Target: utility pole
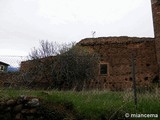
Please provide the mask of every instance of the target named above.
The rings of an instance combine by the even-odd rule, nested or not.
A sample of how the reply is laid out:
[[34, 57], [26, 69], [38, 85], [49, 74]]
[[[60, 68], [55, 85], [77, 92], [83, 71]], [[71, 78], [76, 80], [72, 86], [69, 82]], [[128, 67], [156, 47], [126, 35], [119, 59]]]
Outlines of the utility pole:
[[134, 99], [135, 111], [137, 111], [138, 100], [137, 99], [137, 95], [136, 80], [136, 64], [137, 54], [137, 50], [144, 44], [142, 43], [139, 44], [133, 43], [127, 46], [131, 53], [131, 65], [132, 65], [131, 69], [131, 73], [133, 85], [133, 89]]

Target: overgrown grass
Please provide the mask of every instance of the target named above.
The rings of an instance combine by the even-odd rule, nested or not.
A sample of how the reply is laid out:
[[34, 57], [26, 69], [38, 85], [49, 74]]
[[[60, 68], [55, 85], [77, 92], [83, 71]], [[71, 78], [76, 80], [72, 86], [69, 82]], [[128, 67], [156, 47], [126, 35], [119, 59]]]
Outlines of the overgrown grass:
[[154, 93], [150, 93], [138, 94], [138, 107], [136, 111], [135, 108], [133, 96], [133, 92], [121, 92], [101, 91], [84, 91], [80, 92], [70, 91], [58, 91], [54, 90], [50, 91], [36, 90], [28, 90], [22, 89], [18, 90], [14, 89], [2, 89], [1, 87], [0, 92], [0, 99], [5, 99], [17, 97], [21, 95], [24, 95], [35, 96], [39, 97], [45, 101], [51, 103], [65, 102], [69, 102], [72, 103], [76, 111], [77, 111], [86, 118], [94, 120], [99, 119], [112, 119], [110, 120], [117, 118], [117, 117], [124, 118], [125, 113], [135, 113], [160, 114], [160, 94], [156, 92]]

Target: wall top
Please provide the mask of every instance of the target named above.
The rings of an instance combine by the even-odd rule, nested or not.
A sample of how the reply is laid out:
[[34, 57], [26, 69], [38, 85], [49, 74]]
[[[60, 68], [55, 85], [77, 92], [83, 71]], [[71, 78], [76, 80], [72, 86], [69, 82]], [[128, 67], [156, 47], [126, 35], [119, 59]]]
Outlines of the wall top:
[[152, 5], [153, 4], [157, 2], [157, 0], [151, 0]]
[[151, 0], [151, 3], [154, 4], [158, 2], [158, 0]]

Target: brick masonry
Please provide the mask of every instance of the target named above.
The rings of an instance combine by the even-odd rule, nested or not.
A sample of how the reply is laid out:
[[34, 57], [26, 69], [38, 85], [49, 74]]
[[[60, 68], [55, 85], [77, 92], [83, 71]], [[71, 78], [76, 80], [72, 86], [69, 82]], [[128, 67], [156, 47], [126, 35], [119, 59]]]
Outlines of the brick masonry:
[[[155, 46], [156, 50], [157, 60], [159, 68], [160, 69], [160, 4], [158, 4], [158, 3], [154, 1], [153, 3], [155, 4], [152, 4], [152, 8], [153, 16], [154, 24], [155, 38]], [[159, 71], [159, 76], [160, 74], [160, 70]]]
[[[101, 88], [114, 90], [115, 89], [120, 90], [127, 89], [132, 87], [132, 76], [131, 72], [132, 68], [132, 52], [136, 52], [136, 76], [137, 84], [140, 86], [148, 86], [158, 75], [157, 60], [155, 52], [155, 42], [153, 39], [147, 38], [137, 38], [121, 37], [115, 38], [117, 37], [109, 37], [107, 38], [93, 38], [85, 39], [79, 42], [79, 45], [90, 49], [92, 48], [96, 53], [100, 54], [101, 58], [100, 64], [101, 63], [107, 63], [108, 65], [108, 74], [106, 75], [98, 75], [98, 81], [92, 81], [91, 87]], [[122, 40], [123, 42], [120, 41]]]

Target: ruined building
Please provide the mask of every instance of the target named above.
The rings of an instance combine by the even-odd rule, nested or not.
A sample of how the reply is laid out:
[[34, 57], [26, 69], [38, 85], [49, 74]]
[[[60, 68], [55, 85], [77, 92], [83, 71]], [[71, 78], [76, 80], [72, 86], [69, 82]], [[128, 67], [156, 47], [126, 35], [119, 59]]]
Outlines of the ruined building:
[[121, 90], [131, 88], [133, 83], [132, 80], [133, 80], [132, 75], [132, 66], [133, 60], [135, 60], [135, 64], [136, 72], [135, 71], [136, 78], [136, 84], [140, 87], [147, 87], [151, 85], [153, 83], [157, 83], [159, 82], [160, 70], [159, 72], [160, 64], [160, 6], [157, 0], [152, 0], [152, 7], [154, 24], [155, 38], [147, 38], [125, 37], [114, 37], [92, 38], [88, 38], [81, 40], [78, 44], [86, 48], [92, 49], [97, 53], [99, 53], [101, 57], [101, 61], [98, 68], [99, 70], [98, 81], [92, 81], [90, 85], [92, 85], [89, 87], [95, 87], [107, 89], [116, 90], [114, 89]]
[[[133, 81], [132, 74], [132, 66], [133, 60], [135, 60], [136, 72], [136, 82], [138, 86], [142, 87], [149, 86], [153, 83], [155, 83], [159, 82], [160, 70], [159, 71], [160, 65], [160, 6], [157, 0], [152, 0], [152, 7], [154, 24], [155, 38], [148, 38], [126, 37], [113, 37], [91, 38], [87, 38], [80, 41], [77, 45], [79, 45], [83, 47], [88, 48], [88, 50], [92, 50], [100, 55], [101, 60], [97, 69], [99, 69], [99, 72], [97, 78], [99, 79], [90, 81], [88, 88], [98, 88], [116, 90], [122, 90], [126, 89], [131, 88], [133, 84], [132, 79]], [[24, 61], [21, 67], [23, 67], [20, 69], [25, 69], [25, 63]]]

